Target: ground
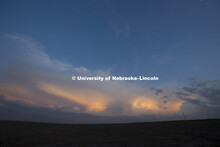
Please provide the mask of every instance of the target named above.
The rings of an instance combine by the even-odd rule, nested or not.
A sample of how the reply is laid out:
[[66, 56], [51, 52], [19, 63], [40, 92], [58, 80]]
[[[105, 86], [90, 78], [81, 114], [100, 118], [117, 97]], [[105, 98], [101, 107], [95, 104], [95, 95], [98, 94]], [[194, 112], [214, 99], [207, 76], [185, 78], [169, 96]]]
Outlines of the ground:
[[204, 147], [209, 146], [211, 147], [220, 146], [220, 119], [211, 119], [207, 120], [201, 120], [179, 121], [155, 122], [138, 123], [112, 124], [62, 124], [44, 123], [30, 122], [8, 121], [0, 121], [0, 147], [16, 146], [28, 147], [32, 146], [36, 147], [40, 146], [47, 147], [51, 147], [55, 146], [60, 147], [103, 147], [126, 147], [165, 146], [169, 146]]

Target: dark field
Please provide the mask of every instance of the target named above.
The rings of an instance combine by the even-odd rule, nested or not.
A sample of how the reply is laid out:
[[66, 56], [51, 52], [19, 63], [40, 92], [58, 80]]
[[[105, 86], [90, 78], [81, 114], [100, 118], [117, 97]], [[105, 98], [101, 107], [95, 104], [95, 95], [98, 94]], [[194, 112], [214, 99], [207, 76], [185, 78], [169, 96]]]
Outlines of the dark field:
[[117, 124], [93, 124], [89, 125], [77, 124], [63, 124], [41, 123], [29, 122], [7, 121], [0, 121], [0, 146], [4, 147], [11, 146], [46, 146], [44, 147], [53, 146], [64, 147], [68, 146], [79, 147], [89, 146], [94, 147], [128, 147], [161, 146], [197, 146], [201, 147], [212, 146], [220, 146], [220, 119], [211, 119], [209, 120], [178, 121], [156, 122], [139, 123]]

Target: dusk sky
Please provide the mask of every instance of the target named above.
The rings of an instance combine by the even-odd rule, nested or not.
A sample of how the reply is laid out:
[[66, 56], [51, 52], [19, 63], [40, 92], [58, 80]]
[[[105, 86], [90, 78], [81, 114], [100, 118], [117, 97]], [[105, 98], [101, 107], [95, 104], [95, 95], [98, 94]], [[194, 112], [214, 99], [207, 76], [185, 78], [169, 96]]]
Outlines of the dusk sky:
[[[16, 120], [50, 122], [67, 123], [105, 123], [134, 122], [184, 119], [183, 112], [187, 119], [220, 118], [220, 0], [139, 0], [135, 1], [129, 0], [35, 0], [0, 0], [0, 120]], [[84, 81], [72, 80], [72, 76], [120, 76], [124, 77], [155, 76], [160, 78], [156, 81]]]

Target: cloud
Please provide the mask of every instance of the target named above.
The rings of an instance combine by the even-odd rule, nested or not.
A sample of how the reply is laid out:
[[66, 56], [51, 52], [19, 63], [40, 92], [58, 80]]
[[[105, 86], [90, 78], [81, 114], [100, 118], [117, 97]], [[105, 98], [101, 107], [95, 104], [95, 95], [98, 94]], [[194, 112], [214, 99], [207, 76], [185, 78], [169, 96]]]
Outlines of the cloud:
[[163, 93], [163, 89], [157, 89], [154, 87], [150, 87], [150, 90], [155, 91], [156, 96], [157, 95], [161, 93]]
[[163, 92], [163, 89], [156, 89], [156, 93], [155, 94], [157, 95]]
[[189, 93], [190, 94], [195, 94], [204, 99], [207, 100], [207, 103], [213, 105], [220, 105], [220, 81], [218, 80], [201, 81], [200, 79], [191, 79], [191, 86], [181, 88], [184, 90], [184, 91]]
[[83, 113], [80, 113], [66, 112], [59, 108], [55, 108], [32, 105], [27, 105], [24, 101], [16, 100], [5, 100], [5, 96], [4, 95], [0, 95], [0, 103], [4, 104], [4, 106], [0, 106], [0, 120], [10, 120], [29, 121], [47, 122], [66, 123], [97, 123], [96, 120], [100, 122], [105, 123], [108, 121], [100, 117], [88, 114]]
[[76, 123], [74, 124], [82, 123], [86, 124], [97, 123], [115, 123], [136, 122], [142, 122], [160, 120], [175, 119], [179, 119], [179, 116], [177, 115], [168, 116], [164, 117], [163, 115], [157, 115], [152, 114], [136, 116], [99, 116], [90, 114], [73, 112], [64, 111], [60, 108], [45, 107], [28, 104], [28, 106], [24, 101], [16, 100], [6, 100], [6, 98], [4, 95], [0, 95], [0, 103], [4, 105], [0, 105], [0, 120], [12, 120], [27, 121], [46, 122], [67, 123]]
[[187, 111], [189, 115], [190, 114], [194, 115], [198, 117], [204, 117], [202, 118], [213, 117], [218, 117], [220, 116], [219, 112], [220, 108], [220, 81], [218, 80], [212, 80], [204, 81], [198, 78], [193, 77], [195, 78], [189, 78], [190, 84], [190, 86], [185, 86], [181, 88], [183, 90], [179, 92], [176, 92], [177, 97], [182, 100], [184, 101], [184, 102], [181, 107], [181, 111]]
[[[15, 118], [16, 116], [15, 110], [11, 106], [19, 102], [19, 105], [16, 105], [16, 109], [24, 107], [26, 109], [35, 114], [39, 111], [39, 115], [43, 115], [43, 111], [47, 112], [50, 117], [57, 115], [62, 115], [70, 118], [72, 114], [78, 117], [71, 122], [82, 122], [87, 115], [92, 123], [92, 117], [95, 121], [97, 118], [107, 120], [111, 118], [118, 121], [127, 120], [136, 120], [133, 118], [140, 118], [143, 116], [156, 116], [160, 118], [176, 116], [185, 108], [187, 103], [193, 104], [205, 109], [213, 107], [217, 108], [219, 105], [219, 81], [207, 81], [202, 83], [193, 79], [190, 80], [193, 84], [189, 86], [182, 87], [180, 92], [175, 87], [171, 88], [164, 88], [168, 85], [161, 86], [158, 88], [150, 88], [150, 86], [139, 86], [132, 82], [114, 81], [106, 81], [102, 82], [98, 81], [72, 81], [71, 78], [74, 75], [103, 76], [111, 75], [111, 73], [100, 70], [91, 70], [85, 67], [75, 67], [69, 63], [66, 63], [51, 57], [46, 52], [46, 48], [31, 38], [21, 35], [7, 35], [10, 40], [13, 47], [13, 53], [9, 52], [8, 56], [15, 55], [14, 58], [8, 58], [8, 62], [2, 67], [0, 75], [0, 95], [2, 95], [0, 104], [0, 108], [4, 109], [5, 117], [6, 119], [6, 108], [10, 108], [10, 117], [14, 113]], [[193, 111], [195, 109], [190, 108], [189, 111]], [[27, 113], [24, 113], [25, 119], [26, 118]], [[78, 118], [82, 116], [82, 119]]]

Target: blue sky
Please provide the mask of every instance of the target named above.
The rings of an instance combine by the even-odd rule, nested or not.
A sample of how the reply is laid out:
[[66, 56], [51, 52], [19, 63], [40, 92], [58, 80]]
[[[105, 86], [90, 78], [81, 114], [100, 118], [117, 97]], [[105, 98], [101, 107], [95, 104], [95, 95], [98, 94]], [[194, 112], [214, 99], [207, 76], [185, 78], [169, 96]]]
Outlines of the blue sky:
[[[160, 81], [133, 83], [140, 88], [136, 92], [152, 86], [160, 89], [166, 87], [170, 89], [183, 87], [190, 83], [187, 79], [193, 77], [207, 81], [219, 80], [220, 70], [219, 66], [220, 60], [220, 2], [217, 0], [167, 0], [169, 1], [159, 0], [118, 1], [110, 0], [78, 0], [74, 1], [48, 0], [0, 0], [0, 26], [1, 70], [1, 79], [6, 83], [10, 83], [4, 75], [5, 69], [10, 69], [14, 66], [34, 67], [39, 70], [39, 75], [44, 75], [45, 71], [49, 76], [50, 72], [39, 67], [41, 64], [34, 60], [44, 59], [54, 64], [59, 64], [57, 68], [63, 68], [63, 66], [75, 69], [75, 67], [88, 69], [90, 74], [99, 71], [106, 72], [111, 75], [124, 76], [154, 75], [159, 76]], [[26, 47], [32, 50], [30, 55], [26, 51], [16, 52], [21, 48]], [[197, 90], [197, 97], [201, 99], [201, 91]], [[195, 93], [191, 93], [191, 98], [195, 99]], [[45, 78], [40, 77], [35, 78], [40, 81]], [[22, 78], [17, 75], [14, 75], [14, 78]], [[7, 95], [3, 89], [2, 95]], [[64, 77], [71, 71], [65, 72]], [[35, 65], [24, 66], [30, 63]], [[109, 93], [105, 90], [101, 93]], [[16, 63], [19, 65], [10, 65]], [[182, 101], [186, 100], [181, 97]], [[64, 95], [56, 95], [61, 97]], [[59, 69], [56, 72], [60, 73]]]

